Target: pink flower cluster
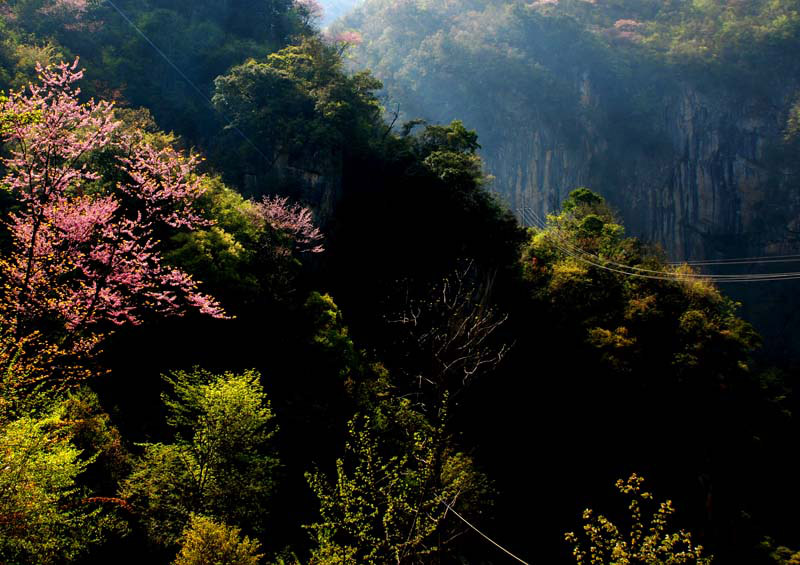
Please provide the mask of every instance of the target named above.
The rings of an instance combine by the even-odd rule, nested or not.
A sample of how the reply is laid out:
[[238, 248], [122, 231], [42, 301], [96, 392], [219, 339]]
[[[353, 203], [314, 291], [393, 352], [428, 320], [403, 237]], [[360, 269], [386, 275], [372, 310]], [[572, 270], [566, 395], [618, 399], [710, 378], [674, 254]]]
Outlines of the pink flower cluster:
[[318, 0], [295, 0], [295, 6], [311, 20], [318, 20], [322, 18], [324, 11], [324, 9]]
[[74, 86], [83, 76], [76, 63], [38, 69], [40, 83], [30, 85], [26, 91], [12, 92], [0, 110], [5, 119], [4, 139], [11, 151], [2, 162], [7, 173], [1, 182], [16, 198], [18, 205], [4, 222], [11, 235], [11, 252], [0, 260], [0, 274], [3, 284], [0, 297], [0, 322], [33, 331], [41, 320], [59, 320], [74, 336], [89, 335], [104, 325], [140, 324], [147, 312], [178, 316], [191, 308], [215, 317], [224, 317], [224, 311], [214, 299], [199, 292], [196, 282], [187, 274], [164, 263], [156, 233], [167, 228], [195, 229], [206, 223], [193, 207], [203, 191], [195, 171], [196, 159], [183, 157], [171, 148], [156, 150], [134, 134], [122, 134], [114, 117], [112, 104], [101, 102], [79, 103], [80, 90]]
[[326, 36], [326, 40], [335, 44], [356, 45], [360, 45], [363, 41], [362, 35], [356, 31], [344, 31], [332, 35]]
[[54, 0], [49, 3], [44, 4], [39, 10], [41, 13], [48, 14], [61, 13], [65, 12], [79, 15], [86, 12], [89, 4], [88, 0]]
[[642, 23], [636, 20], [630, 19], [620, 19], [615, 22], [614, 27], [615, 29], [625, 31], [634, 31], [642, 27]]
[[274, 229], [288, 236], [293, 240], [297, 252], [318, 253], [325, 251], [321, 243], [323, 237], [321, 231], [315, 227], [311, 210], [298, 204], [289, 204], [288, 198], [273, 196], [254, 203], [254, 209], [258, 218], [266, 223]]
[[66, 30], [84, 32], [94, 32], [100, 29], [103, 25], [101, 20], [94, 18], [88, 17], [90, 5], [90, 0], [48, 0], [39, 8], [38, 13], [52, 19]]
[[618, 42], [632, 42], [637, 43], [644, 40], [644, 36], [642, 32], [645, 26], [642, 22], [632, 19], [618, 19], [611, 28], [604, 30], [605, 34], [610, 40]]

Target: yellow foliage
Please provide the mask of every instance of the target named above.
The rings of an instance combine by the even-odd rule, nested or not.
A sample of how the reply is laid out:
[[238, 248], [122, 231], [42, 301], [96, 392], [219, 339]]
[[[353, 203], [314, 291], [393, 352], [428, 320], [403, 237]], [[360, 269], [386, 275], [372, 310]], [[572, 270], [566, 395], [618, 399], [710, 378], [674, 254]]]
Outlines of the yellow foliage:
[[62, 392], [75, 387], [94, 374], [92, 368], [81, 362], [81, 355], [63, 348], [57, 344], [48, 340], [39, 332], [35, 331], [26, 335], [17, 335], [13, 325], [2, 324], [0, 328], [0, 421], [6, 420], [20, 410], [29, 410], [33, 408], [45, 389], [52, 393]]
[[693, 545], [690, 534], [683, 530], [667, 532], [668, 519], [675, 511], [670, 500], [658, 504], [647, 524], [641, 507], [655, 503], [652, 494], [642, 489], [644, 479], [634, 473], [626, 480], [617, 481], [616, 486], [621, 494], [631, 498], [628, 508], [630, 513], [630, 532], [624, 532], [604, 515], [596, 515], [589, 508], [583, 512], [583, 536], [570, 532], [565, 535], [566, 541], [573, 545], [573, 555], [578, 565], [630, 565], [634, 564], [657, 565], [710, 565], [712, 559], [703, 555], [703, 546]]

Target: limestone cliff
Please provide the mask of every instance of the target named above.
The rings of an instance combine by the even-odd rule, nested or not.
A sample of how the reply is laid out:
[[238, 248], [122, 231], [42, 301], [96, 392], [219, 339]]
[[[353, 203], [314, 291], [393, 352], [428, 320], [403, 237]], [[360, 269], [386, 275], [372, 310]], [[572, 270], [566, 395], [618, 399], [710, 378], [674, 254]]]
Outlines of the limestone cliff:
[[619, 210], [630, 233], [662, 245], [675, 260], [705, 258], [744, 253], [773, 253], [794, 248], [790, 235], [800, 216], [800, 208], [788, 175], [776, 154], [781, 145], [786, 116], [795, 90], [790, 86], [769, 100], [748, 100], [702, 91], [684, 82], [661, 96], [648, 114], [644, 139], [633, 137], [642, 133], [642, 127], [620, 134], [630, 124], [615, 123], [605, 110], [606, 102], [594, 95], [588, 72], [576, 86], [575, 95], [588, 110], [581, 118], [578, 138], [569, 139], [560, 123], [546, 117], [523, 124], [501, 144], [485, 146], [484, 156], [488, 169], [496, 178], [494, 186], [518, 212], [528, 207], [540, 217], [558, 208], [568, 192], [577, 186], [589, 186], [604, 194]]

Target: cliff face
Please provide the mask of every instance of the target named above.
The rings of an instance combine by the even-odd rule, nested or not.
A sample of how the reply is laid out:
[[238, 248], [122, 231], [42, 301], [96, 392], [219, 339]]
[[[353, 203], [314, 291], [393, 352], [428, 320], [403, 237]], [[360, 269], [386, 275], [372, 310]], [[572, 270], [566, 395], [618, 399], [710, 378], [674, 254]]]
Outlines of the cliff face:
[[800, 214], [800, 207], [775, 152], [779, 148], [793, 88], [789, 86], [770, 100], [742, 100], [703, 92], [685, 83], [660, 96], [640, 124], [621, 123], [606, 112], [607, 102], [594, 94], [590, 77], [586, 74], [575, 84], [575, 95], [584, 109], [576, 137], [565, 135], [563, 124], [543, 116], [521, 125], [517, 131], [504, 136], [507, 141], [485, 147], [486, 166], [496, 178], [494, 186], [522, 216], [527, 207], [526, 223], [557, 209], [566, 195], [576, 186], [587, 186], [604, 194], [619, 211], [630, 233], [663, 246], [675, 260], [783, 252], [794, 247], [787, 237]]

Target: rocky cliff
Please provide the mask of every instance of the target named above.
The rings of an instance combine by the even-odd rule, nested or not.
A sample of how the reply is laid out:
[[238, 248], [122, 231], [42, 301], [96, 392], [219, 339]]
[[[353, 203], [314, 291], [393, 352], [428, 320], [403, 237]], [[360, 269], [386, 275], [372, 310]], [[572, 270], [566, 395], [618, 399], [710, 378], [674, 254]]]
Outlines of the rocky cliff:
[[373, 69], [385, 85], [392, 109], [399, 107], [406, 117], [441, 122], [459, 119], [478, 131], [488, 171], [496, 177], [494, 187], [516, 211], [530, 209], [539, 216], [556, 209], [569, 191], [582, 184], [603, 194], [619, 209], [630, 233], [663, 246], [673, 260], [764, 254], [796, 248], [791, 234], [800, 215], [782, 139], [789, 111], [800, 90], [800, 67], [795, 51], [800, 39], [800, 15], [797, 0], [737, 2], [660, 2], [616, 0], [542, 0], [531, 3], [514, 0], [455, 0], [444, 2], [367, 0], [344, 23], [363, 32], [364, 42], [357, 50], [358, 65]]
[[[631, 123], [617, 123], [605, 110], [608, 102], [595, 95], [589, 73], [585, 73], [573, 93], [587, 111], [581, 115], [578, 137], [567, 136], [560, 122], [544, 117], [526, 122], [497, 145], [485, 145], [484, 156], [489, 171], [496, 177], [494, 187], [520, 214], [529, 207], [539, 218], [558, 208], [570, 189], [586, 185], [604, 194], [618, 208], [630, 233], [660, 245], [676, 260], [787, 252], [797, 248], [790, 235], [800, 216], [800, 207], [787, 170], [779, 155], [787, 115], [794, 89], [789, 85], [770, 100], [743, 99], [700, 90], [684, 82], [660, 96], [645, 118], [648, 122], [630, 130]], [[533, 215], [528, 213], [524, 220], [533, 222]]]
[[[558, 209], [570, 190], [583, 185], [604, 195], [619, 212], [629, 234], [662, 247], [671, 261], [702, 260], [800, 253], [800, 142], [788, 145], [783, 138], [791, 109], [800, 98], [800, 5], [797, 0], [771, 0], [694, 2], [647, 0], [451, 0], [447, 2], [367, 0], [343, 23], [362, 32], [364, 41], [355, 51], [355, 67], [370, 68], [384, 82], [388, 108], [406, 118], [421, 118], [437, 124], [457, 119], [478, 132], [487, 172], [496, 178], [491, 186], [528, 226]], [[774, 346], [790, 324], [800, 337], [800, 283], [726, 285], [725, 291], [744, 301], [750, 317]], [[798, 263], [746, 264], [705, 269], [719, 274], [800, 271]], [[800, 352], [800, 341], [790, 347]], [[800, 108], [796, 120], [800, 132]]]

